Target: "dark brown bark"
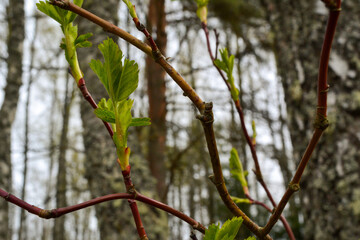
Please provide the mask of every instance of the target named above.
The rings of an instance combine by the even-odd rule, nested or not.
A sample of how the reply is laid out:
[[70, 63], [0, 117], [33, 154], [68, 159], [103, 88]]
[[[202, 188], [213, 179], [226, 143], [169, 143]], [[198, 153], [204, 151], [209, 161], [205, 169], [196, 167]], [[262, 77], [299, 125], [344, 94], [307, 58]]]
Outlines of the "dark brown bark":
[[[147, 158], [149, 163], [150, 171], [157, 181], [156, 185], [156, 189], [160, 199], [166, 203], [166, 183], [165, 179], [166, 175], [165, 164], [166, 140], [166, 119], [165, 78], [165, 72], [151, 57], [147, 56], [146, 61], [146, 74], [148, 86], [149, 108], [149, 115], [152, 122], [150, 129], [148, 144], [148, 154]], [[166, 56], [166, 51], [167, 35], [165, 31], [166, 23], [165, 4], [165, 0], [150, 0], [147, 24], [147, 28], [150, 34], [152, 34], [157, 45], [161, 52]]]
[[[7, 45], [8, 47], [8, 59], [7, 57], [8, 71], [6, 81], [6, 86], [4, 90], [5, 94], [3, 102], [0, 111], [0, 176], [0, 187], [11, 191], [11, 180], [12, 176], [11, 171], [11, 127], [15, 117], [19, 96], [19, 89], [22, 83], [22, 61], [24, 34], [24, 0], [10, 0], [7, 10], [8, 24], [8, 28], [9, 32]], [[10, 239], [11, 231], [11, 227], [9, 224], [9, 216], [8, 203], [5, 201], [0, 201], [0, 239]]]
[[[359, 92], [360, 86], [356, 79], [360, 73], [359, 30], [360, 13], [359, 15], [360, 4], [358, 0], [343, 1], [342, 10], [331, 56], [329, 82], [330, 86], [329, 97], [329, 118], [331, 125], [324, 135], [305, 172], [301, 186], [302, 211], [304, 215], [304, 239], [349, 239], [360, 235], [359, 197], [360, 187], [360, 167], [358, 146], [359, 138], [356, 134], [358, 128], [360, 128], [359, 121], [360, 104], [356, 97]], [[285, 100], [287, 104], [288, 120], [294, 152], [294, 161], [298, 162], [306, 146], [304, 139], [308, 139], [312, 131], [316, 104], [316, 83], [320, 52], [328, 13], [326, 9], [322, 9], [322, 2], [314, 1], [263, 1], [267, 9], [268, 19], [275, 37], [274, 44], [278, 73], [281, 78], [285, 92]]]

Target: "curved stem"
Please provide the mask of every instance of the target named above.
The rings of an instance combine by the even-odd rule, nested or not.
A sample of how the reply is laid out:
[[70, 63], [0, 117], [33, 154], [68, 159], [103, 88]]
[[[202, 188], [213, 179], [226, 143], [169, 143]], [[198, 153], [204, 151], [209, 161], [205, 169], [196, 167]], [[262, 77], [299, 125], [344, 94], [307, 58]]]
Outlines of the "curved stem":
[[201, 233], [205, 233], [206, 228], [201, 224], [192, 218], [181, 212], [165, 204], [145, 196], [137, 192], [134, 194], [124, 193], [120, 193], [107, 195], [100, 197], [78, 204], [71, 206], [50, 210], [42, 209], [28, 203], [7, 192], [0, 188], [0, 197], [2, 197], [7, 201], [16, 205], [24, 209], [33, 214], [45, 219], [56, 218], [69, 213], [85, 208], [104, 202], [120, 199], [131, 199], [145, 203], [154, 207], [158, 208], [171, 214], [186, 222]]

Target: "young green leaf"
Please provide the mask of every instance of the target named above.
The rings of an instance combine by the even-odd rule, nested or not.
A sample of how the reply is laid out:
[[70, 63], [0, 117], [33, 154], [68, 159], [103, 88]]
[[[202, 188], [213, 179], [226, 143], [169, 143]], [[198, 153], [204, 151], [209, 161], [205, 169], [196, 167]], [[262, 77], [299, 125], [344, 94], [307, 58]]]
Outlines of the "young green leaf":
[[247, 240], [255, 240], [257, 239], [253, 236], [251, 236], [246, 239]]
[[[45, 2], [41, 1], [38, 3], [36, 5], [39, 11], [40, 11], [52, 18], [56, 21], [61, 25], [64, 26], [74, 21], [77, 15], [77, 14], [74, 13], [55, 6], [49, 3], [51, 2], [47, 0]], [[82, 6], [83, 0], [74, 0], [73, 3], [80, 7]]]
[[133, 118], [131, 122], [130, 126], [146, 126], [151, 125], [151, 119], [149, 118]]
[[209, 0], [195, 0], [197, 4], [197, 12], [196, 10], [197, 15], [202, 23], [207, 24], [207, 17], [208, 9], [207, 7]]
[[220, 224], [215, 225], [215, 224], [210, 225], [208, 229], [205, 231], [205, 235], [203, 239], [204, 240], [234, 240], [238, 232], [243, 220], [242, 217], [235, 217], [230, 220], [230, 219], [225, 222], [221, 228], [220, 229]]
[[251, 201], [249, 199], [245, 198], [240, 198], [232, 196], [231, 195], [232, 200], [237, 204], [243, 204], [241, 203], [251, 204]]
[[243, 169], [242, 164], [240, 160], [237, 152], [235, 148], [232, 148], [232, 149], [230, 153], [229, 166], [230, 164], [230, 172], [233, 178], [234, 178], [239, 181], [243, 187], [248, 187], [247, 182], [245, 177], [245, 173]]
[[95, 115], [102, 120], [109, 123], [115, 123], [115, 115], [113, 111], [110, 111], [106, 109], [100, 108], [98, 108], [94, 110]]
[[138, 18], [135, 10], [135, 6], [132, 4], [130, 0], [122, 0], [127, 6], [130, 14], [132, 18]]
[[67, 11], [63, 9], [59, 8], [56, 7], [50, 4], [49, 1], [41, 1], [38, 3], [36, 3], [36, 5], [39, 11], [40, 11], [52, 18], [60, 24], [62, 25], [65, 21], [65, 17], [67, 13]]
[[216, 237], [216, 240], [221, 240], [225, 238], [230, 239], [228, 240], [233, 240], [236, 236], [238, 232], [243, 221], [242, 217], [235, 217], [230, 220], [227, 220], [223, 225], [218, 233]]
[[238, 100], [239, 96], [239, 91], [236, 87], [234, 81], [233, 75], [234, 61], [234, 55], [228, 56], [228, 52], [226, 48], [222, 49], [220, 49], [221, 60], [218, 59], [214, 60], [215, 65], [222, 70], [227, 74], [227, 82], [229, 83], [231, 92], [231, 95], [234, 101]]
[[113, 102], [121, 101], [128, 98], [132, 92], [134, 92], [137, 87], [138, 83], [138, 74], [139, 72], [137, 63], [136, 62], [125, 59], [123, 64], [122, 62], [123, 54], [116, 43], [111, 39], [109, 38], [99, 45], [99, 48], [103, 55], [104, 59], [104, 63], [98, 60], [91, 60], [90, 66], [97, 75], [105, 87], [109, 95]]
[[128, 99], [130, 100], [126, 100], [118, 101], [115, 104], [115, 115], [116, 129], [114, 134], [117, 135], [119, 143], [119, 147], [127, 147], [127, 138], [128, 128], [130, 127], [132, 120], [131, 110], [134, 100]]
[[220, 224], [218, 223], [217, 225], [213, 224], [211, 224], [207, 230], [206, 229], [205, 234], [203, 240], [215, 240], [217, 234], [220, 229]]
[[94, 34], [90, 33], [85, 33], [87, 34], [83, 34], [77, 37], [74, 43], [74, 44], [76, 48], [91, 47], [92, 45], [92, 43], [87, 39], [89, 38]]

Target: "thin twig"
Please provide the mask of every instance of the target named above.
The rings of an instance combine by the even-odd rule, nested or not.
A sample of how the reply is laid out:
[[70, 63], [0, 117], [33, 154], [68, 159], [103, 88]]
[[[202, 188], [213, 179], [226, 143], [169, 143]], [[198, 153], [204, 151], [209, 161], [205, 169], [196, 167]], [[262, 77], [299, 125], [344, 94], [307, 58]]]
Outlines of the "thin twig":
[[318, 79], [318, 103], [315, 122], [315, 130], [308, 146], [290, 183], [288, 188], [284, 194], [277, 207], [264, 228], [263, 227], [262, 234], [264, 235], [268, 234], [281, 215], [282, 212], [293, 193], [294, 193], [300, 189], [299, 184], [303, 173], [318, 142], [323, 133], [329, 124], [327, 118], [327, 93], [329, 87], [327, 83], [327, 76], [329, 59], [331, 48], [335, 33], [337, 22], [340, 14], [341, 6], [341, 0], [336, 1], [336, 6], [332, 5], [335, 1], [327, 0], [328, 1], [323, 1], [329, 9], [330, 12], [323, 44], [320, 59]]
[[202, 99], [200, 97], [184, 79], [166, 60], [164, 56], [161, 53], [157, 52], [158, 54], [154, 57], [151, 47], [134, 36], [130, 34], [111, 23], [76, 5], [66, 0], [52, 0], [50, 3], [59, 7], [73, 12], [89, 20], [102, 27], [106, 31], [114, 34], [128, 42], [136, 47], [148, 55], [152, 56], [155, 60], [169, 75], [178, 85], [184, 92], [184, 96], [185, 95], [193, 102], [200, 112], [202, 112], [204, 108], [204, 104]]
[[115, 200], [120, 199], [131, 199], [145, 203], [154, 207], [158, 208], [171, 214], [186, 222], [199, 232], [204, 233], [206, 229], [203, 225], [192, 218], [181, 212], [165, 204], [145, 196], [137, 192], [134, 194], [124, 193], [120, 193], [107, 195], [90, 200], [82, 203], [67, 207], [49, 210], [39, 208], [26, 202], [7, 192], [0, 188], [0, 197], [2, 197], [7, 201], [16, 205], [24, 209], [33, 214], [45, 219], [56, 218], [69, 213], [98, 204], [103, 202]]
[[[241, 216], [244, 220], [243, 222], [246, 227], [257, 236], [261, 236], [261, 228], [255, 223], [235, 204], [227, 190], [224, 179], [218, 151], [213, 127], [213, 122], [212, 103], [205, 103], [205, 109], [204, 114], [198, 117], [202, 124], [205, 134], [207, 144], [211, 160], [214, 175], [210, 178], [216, 187], [224, 203], [231, 212], [236, 216]], [[265, 239], [270, 239], [272, 238], [268, 235], [262, 238]]]

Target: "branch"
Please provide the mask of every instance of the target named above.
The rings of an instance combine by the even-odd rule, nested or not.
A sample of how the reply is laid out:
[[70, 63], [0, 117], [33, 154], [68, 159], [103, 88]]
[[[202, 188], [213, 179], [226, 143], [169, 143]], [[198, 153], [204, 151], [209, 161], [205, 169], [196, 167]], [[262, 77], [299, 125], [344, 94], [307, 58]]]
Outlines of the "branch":
[[190, 99], [198, 109], [201, 113], [204, 109], [204, 105], [203, 101], [194, 90], [183, 78], [166, 60], [164, 56], [158, 51], [154, 54], [150, 46], [138, 39], [134, 36], [130, 34], [111, 23], [76, 5], [72, 3], [67, 0], [51, 0], [50, 3], [61, 8], [71, 11], [89, 20], [102, 27], [106, 31], [114, 34], [123, 39], [129, 43], [133, 45], [148, 55], [152, 56], [157, 63], [162, 67], [184, 92], [184, 96], [185, 95], [190, 98]]
[[[209, 152], [211, 160], [213, 172], [214, 175], [210, 177], [212, 181], [216, 187], [224, 203], [231, 212], [236, 216], [241, 216], [244, 220], [243, 222], [245, 226], [257, 236], [262, 237], [261, 232], [261, 228], [255, 223], [235, 204], [230, 195], [226, 187], [223, 175], [220, 160], [213, 128], [213, 122], [212, 103], [205, 103], [205, 109], [204, 114], [197, 117], [201, 122], [203, 126], [204, 131]], [[271, 239], [270, 235], [266, 235], [263, 239]]]
[[318, 103], [315, 122], [314, 124], [315, 130], [308, 146], [290, 183], [288, 188], [284, 194], [277, 207], [266, 225], [263, 229], [262, 234], [264, 235], [268, 234], [281, 215], [282, 212], [293, 193], [294, 193], [300, 189], [299, 183], [303, 173], [318, 142], [323, 133], [329, 124], [327, 117], [327, 94], [329, 87], [327, 83], [327, 76], [329, 59], [332, 43], [335, 33], [337, 22], [340, 14], [341, 6], [341, 0], [334, 1], [328, 0], [323, 0], [330, 12], [323, 44], [320, 59], [318, 79]]
[[[295, 240], [295, 237], [293, 232], [289, 224], [286, 219], [282, 214], [280, 217], [281, 222], [282, 222], [285, 229], [288, 235], [290, 240]], [[252, 199], [250, 195], [249, 194], [245, 194], [245, 196], [249, 199], [251, 204], [259, 205], [260, 206], [267, 210], [268, 212], [272, 213], [273, 210], [268, 206], [265, 203]]]
[[69, 213], [91, 206], [104, 202], [120, 199], [131, 199], [142, 202], [169, 213], [188, 223], [190, 225], [195, 229], [204, 234], [206, 229], [203, 225], [198, 222], [185, 214], [165, 204], [145, 196], [137, 192], [134, 194], [124, 193], [120, 193], [107, 195], [90, 200], [82, 203], [67, 207], [49, 210], [39, 208], [26, 202], [7, 192], [0, 188], [0, 196], [4, 198], [5, 200], [18, 206], [24, 209], [33, 214], [45, 219], [56, 218]]
[[[255, 147], [248, 133], [245, 123], [243, 111], [239, 99], [235, 101], [233, 98], [233, 101], [236, 107], [237, 112], [238, 112], [241, 123], [242, 130], [246, 140], [251, 152], [255, 167], [254, 173], [255, 173], [257, 179], [262, 186], [266, 193], [273, 206], [276, 207], [276, 204], [265, 182], [264, 182]], [[215, 68], [216, 68], [227, 87], [229, 91], [230, 92], [231, 92], [231, 88], [225, 76], [221, 70], [218, 66], [217, 67], [214, 61], [215, 61], [216, 57], [214, 58], [211, 48], [208, 28], [206, 23], [202, 22], [201, 25], [206, 37], [207, 46], [209, 55]], [[215, 31], [216, 39], [216, 55], [217, 53], [218, 41], [218, 37], [216, 32]]]

